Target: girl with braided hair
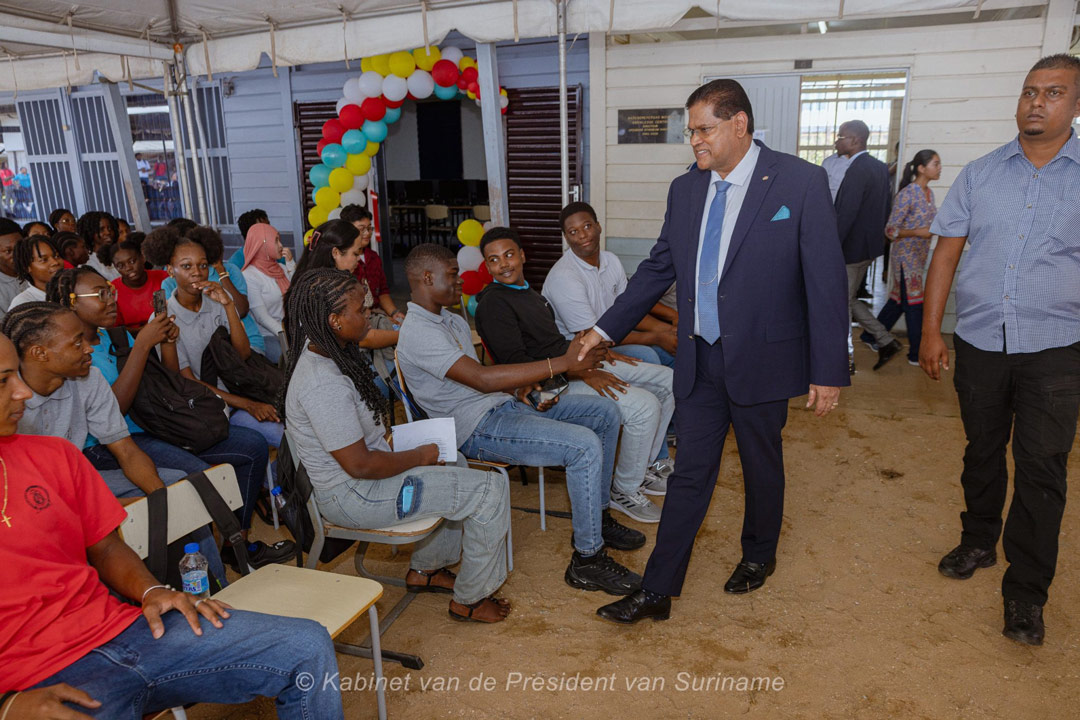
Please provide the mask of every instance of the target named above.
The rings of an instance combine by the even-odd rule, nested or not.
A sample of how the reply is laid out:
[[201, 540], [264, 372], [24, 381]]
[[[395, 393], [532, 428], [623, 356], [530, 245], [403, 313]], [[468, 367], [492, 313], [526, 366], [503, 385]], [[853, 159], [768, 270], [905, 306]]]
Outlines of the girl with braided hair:
[[64, 265], [51, 239], [42, 235], [21, 238], [15, 245], [13, 251], [13, 258], [17, 278], [26, 284], [26, 288], [12, 299], [8, 310], [27, 302], [40, 302], [46, 300], [45, 289], [48, 282]]
[[[453, 593], [448, 610], [452, 619], [491, 623], [505, 619], [510, 611], [509, 601], [493, 597], [506, 578], [505, 538], [508, 530], [508, 487], [499, 475], [456, 466], [443, 467], [435, 444], [395, 453], [385, 438], [385, 401], [374, 385], [372, 372], [360, 355], [358, 344], [368, 332], [361, 287], [352, 274], [328, 268], [311, 270], [295, 282], [287, 302], [289, 357], [281, 415], [288, 420], [291, 444], [310, 475], [316, 504], [329, 522], [353, 528], [385, 527], [422, 518], [444, 517], [443, 526], [416, 545], [405, 580], [408, 591]], [[461, 560], [457, 577], [447, 568]]]
[[[268, 462], [268, 445], [258, 431], [230, 424], [228, 437], [197, 455], [148, 434], [126, 415], [133, 403], [147, 365], [149, 354], [157, 348], [165, 365], [176, 368], [178, 364], [175, 341], [179, 332], [173, 317], [166, 315], [150, 320], [133, 339], [128, 333], [129, 352], [122, 370], [118, 367], [116, 352], [107, 329], [115, 326], [118, 315], [117, 297], [114, 285], [109, 283], [93, 268], [86, 266], [80, 268], [60, 270], [49, 283], [47, 293], [49, 300], [73, 310], [82, 324], [85, 343], [92, 349], [91, 362], [110, 386], [136, 445], [160, 467], [176, 468], [186, 475], [204, 470], [215, 464], [228, 463], [234, 466], [244, 504], [238, 515], [245, 537], [250, 525]], [[293, 542], [284, 541], [273, 546], [260, 542], [249, 544], [249, 562], [256, 567], [296, 556]], [[99, 443], [85, 449], [84, 453], [96, 468], [103, 471], [117, 469], [115, 458]]]

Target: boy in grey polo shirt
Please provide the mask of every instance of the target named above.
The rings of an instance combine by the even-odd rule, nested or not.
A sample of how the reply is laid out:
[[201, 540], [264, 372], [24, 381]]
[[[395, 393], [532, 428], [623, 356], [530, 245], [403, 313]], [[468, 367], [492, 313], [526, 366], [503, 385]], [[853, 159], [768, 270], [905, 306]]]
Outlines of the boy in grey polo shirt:
[[460, 451], [469, 458], [534, 466], [565, 466], [572, 513], [574, 552], [564, 580], [573, 587], [626, 596], [640, 587], [640, 576], [617, 563], [604, 550], [605, 545], [626, 550], [643, 547], [644, 534], [618, 524], [607, 509], [620, 423], [619, 411], [610, 399], [580, 395], [562, 397], [534, 408], [523, 400], [536, 383], [563, 372], [597, 367], [601, 354], [591, 354], [583, 361], [577, 361], [578, 343], [572, 343], [564, 356], [530, 363], [483, 366], [477, 361], [470, 331], [463, 319], [445, 309], [460, 301], [461, 282], [455, 255], [445, 247], [426, 243], [411, 251], [404, 265], [414, 299], [399, 334], [398, 355], [404, 382], [422, 408], [433, 417], [454, 417]]

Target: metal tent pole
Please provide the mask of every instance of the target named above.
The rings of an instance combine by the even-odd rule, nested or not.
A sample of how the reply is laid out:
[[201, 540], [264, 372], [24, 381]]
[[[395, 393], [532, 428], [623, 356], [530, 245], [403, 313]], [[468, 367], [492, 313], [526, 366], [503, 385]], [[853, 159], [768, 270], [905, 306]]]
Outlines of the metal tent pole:
[[180, 115], [177, 104], [175, 78], [173, 74], [175, 67], [171, 64], [166, 64], [164, 76], [164, 89], [169, 111], [171, 130], [174, 146], [173, 150], [178, 179], [180, 184], [183, 212], [186, 217], [194, 215], [194, 208], [191, 197], [191, 185], [187, 170], [185, 145], [183, 137]]
[[560, 137], [561, 205], [569, 203], [569, 159], [568, 136], [568, 107], [566, 65], [566, 29], [567, 21], [566, 16], [568, 0], [557, 0], [557, 19], [559, 62], [559, 93], [560, 115]]
[[202, 173], [197, 154], [197, 144], [191, 108], [191, 104], [188, 100], [187, 80], [185, 77], [181, 86], [183, 90], [179, 93], [180, 103], [184, 112], [188, 138], [191, 144], [192, 154], [192, 166], [200, 216], [198, 221], [203, 224], [209, 223], [209, 215], [204, 190]]
[[[197, 77], [190, 75], [186, 61], [186, 49], [183, 61], [184, 71], [190, 85], [190, 94], [198, 137], [198, 144], [201, 148], [201, 157], [202, 173], [205, 179], [206, 189], [209, 199], [209, 213], [204, 221], [207, 225], [218, 226], [217, 207], [217, 194], [209, 156], [209, 144], [198, 94]], [[198, 152], [194, 150], [193, 155]]]

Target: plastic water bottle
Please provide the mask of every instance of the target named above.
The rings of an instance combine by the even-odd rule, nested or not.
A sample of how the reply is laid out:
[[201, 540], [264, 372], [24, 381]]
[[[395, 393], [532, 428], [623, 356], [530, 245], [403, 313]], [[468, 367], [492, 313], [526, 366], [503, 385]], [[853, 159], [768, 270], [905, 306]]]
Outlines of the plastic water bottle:
[[198, 543], [189, 543], [184, 546], [185, 554], [179, 564], [183, 591], [199, 598], [209, 598], [210, 594], [207, 559], [200, 553]]
[[275, 486], [271, 491], [272, 500], [279, 510], [283, 510], [286, 505], [286, 501], [282, 493], [282, 490], [280, 486]]

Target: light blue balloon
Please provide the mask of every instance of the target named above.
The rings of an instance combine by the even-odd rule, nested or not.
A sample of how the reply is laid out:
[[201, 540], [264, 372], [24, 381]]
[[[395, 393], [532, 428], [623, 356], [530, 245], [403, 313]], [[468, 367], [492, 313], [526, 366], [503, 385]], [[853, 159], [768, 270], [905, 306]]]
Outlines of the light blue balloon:
[[388, 125], [398, 121], [401, 116], [401, 107], [396, 108], [387, 108], [382, 122]]
[[369, 120], [364, 122], [362, 129], [363, 133], [371, 142], [380, 143], [384, 141], [388, 133], [388, 129], [387, 124], [383, 121], [373, 121]]
[[478, 302], [475, 295], [470, 297], [467, 306], [467, 311], [470, 315], [475, 316], [477, 306]]
[[347, 154], [344, 148], [340, 144], [334, 143], [325, 146], [322, 152], [321, 158], [324, 164], [331, 168], [335, 168], [342, 167], [345, 163], [347, 159]]
[[312, 194], [312, 203], [315, 204], [316, 202], [315, 196], [316, 194], [323, 186], [316, 185], [313, 189]]
[[341, 145], [347, 154], [360, 154], [366, 149], [367, 139], [365, 135], [358, 129], [350, 129], [343, 134]]
[[456, 85], [444, 87], [436, 85], [434, 89], [434, 95], [441, 100], [452, 100], [456, 98], [458, 94], [458, 89]]
[[331, 168], [324, 164], [319, 164], [312, 167], [309, 172], [309, 177], [312, 183], [316, 188], [328, 186]]

